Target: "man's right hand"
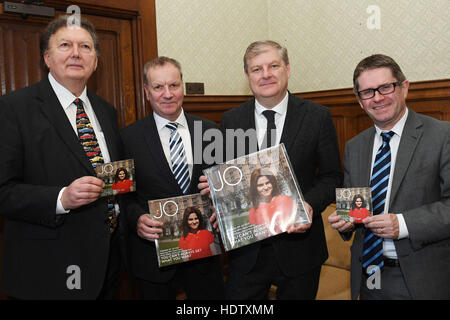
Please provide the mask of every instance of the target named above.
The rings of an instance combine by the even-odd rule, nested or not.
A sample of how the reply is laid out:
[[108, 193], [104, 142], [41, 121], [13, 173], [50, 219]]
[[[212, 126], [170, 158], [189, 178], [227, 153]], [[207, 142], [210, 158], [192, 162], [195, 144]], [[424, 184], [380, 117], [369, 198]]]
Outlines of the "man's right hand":
[[337, 215], [336, 211], [335, 211], [328, 217], [328, 221], [333, 229], [335, 229], [342, 233], [348, 232], [353, 230], [354, 226], [354, 224], [350, 222], [347, 222], [343, 220], [341, 220], [341, 216]]
[[203, 175], [199, 177], [199, 181], [198, 188], [200, 191], [201, 195], [210, 195], [210, 189], [208, 181], [206, 176], [204, 175]]
[[64, 191], [61, 197], [61, 204], [65, 210], [70, 210], [75, 209], [93, 202], [97, 200], [103, 191], [104, 183], [101, 179], [91, 176], [84, 176], [73, 181]]
[[150, 241], [154, 241], [154, 240], [159, 238], [159, 234], [163, 232], [163, 230], [159, 227], [163, 227], [163, 223], [160, 221], [155, 220], [151, 219], [150, 214], [147, 213], [140, 216], [137, 223], [137, 233], [140, 237]]

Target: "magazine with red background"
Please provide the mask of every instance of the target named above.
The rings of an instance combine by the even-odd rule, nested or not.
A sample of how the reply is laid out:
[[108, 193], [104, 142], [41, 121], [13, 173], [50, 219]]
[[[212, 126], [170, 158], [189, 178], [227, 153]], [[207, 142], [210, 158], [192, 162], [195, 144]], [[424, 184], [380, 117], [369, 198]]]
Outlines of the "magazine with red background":
[[311, 222], [305, 207], [303, 197], [283, 143], [227, 162], [204, 170], [209, 184], [212, 201], [217, 213], [217, 219], [223, 244], [226, 251], [241, 247], [285, 232], [289, 226], [307, 225]]
[[155, 242], [159, 265], [161, 267], [208, 257], [222, 253], [220, 245], [220, 241], [217, 233], [213, 230], [209, 220], [213, 212], [211, 201], [207, 196], [203, 196], [198, 194], [155, 200], [148, 201], [150, 214], [153, 219], [163, 222], [163, 233]]

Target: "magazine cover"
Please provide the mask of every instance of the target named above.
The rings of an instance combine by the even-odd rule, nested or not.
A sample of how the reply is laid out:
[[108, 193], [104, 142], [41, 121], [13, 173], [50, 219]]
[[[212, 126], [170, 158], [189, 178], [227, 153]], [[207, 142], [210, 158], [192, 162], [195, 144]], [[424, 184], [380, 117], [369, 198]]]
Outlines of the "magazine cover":
[[341, 216], [344, 221], [356, 223], [362, 223], [362, 220], [367, 217], [372, 216], [373, 212], [372, 208], [371, 189], [368, 187], [361, 187], [359, 188], [336, 188], [336, 211], [339, 216]]
[[159, 239], [155, 240], [156, 251], [158, 257], [159, 267], [161, 267], [221, 254], [220, 241], [217, 233], [213, 230], [209, 220], [213, 212], [213, 209], [209, 197], [198, 194], [189, 195], [171, 198], [148, 201], [149, 211], [152, 218], [163, 222], [163, 232]]
[[214, 166], [204, 171], [209, 183], [211, 196], [216, 212], [223, 244], [226, 251], [241, 247], [281, 233], [286, 231], [289, 225], [305, 225], [310, 223], [310, 219], [304, 206], [303, 197], [294, 174], [283, 143], [282, 144]]
[[96, 176], [101, 179], [105, 182], [105, 186], [103, 191], [100, 197], [110, 196], [125, 193], [132, 192], [136, 190], [135, 180], [135, 176], [134, 159], [129, 159], [113, 162], [107, 163], [99, 165], [95, 168]]

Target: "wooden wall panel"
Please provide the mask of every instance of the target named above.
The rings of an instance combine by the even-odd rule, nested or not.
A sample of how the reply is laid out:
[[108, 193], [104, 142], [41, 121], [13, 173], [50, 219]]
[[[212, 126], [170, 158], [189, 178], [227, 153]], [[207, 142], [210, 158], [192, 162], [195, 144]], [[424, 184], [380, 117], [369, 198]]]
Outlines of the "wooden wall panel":
[[[333, 121], [335, 126], [338, 139], [338, 141], [345, 139], [346, 135], [346, 124], [347, 120], [344, 116], [340, 115], [333, 117]], [[339, 150], [342, 155], [343, 153], [343, 149], [341, 144]]]
[[40, 55], [39, 50], [39, 38], [43, 29], [43, 25], [31, 24], [20, 24], [10, 21], [3, 21], [0, 25], [0, 52], [4, 53], [0, 55], [0, 65], [1, 95], [14, 90], [24, 87], [41, 79], [43, 75], [43, 71], [40, 67], [38, 59]]
[[[360, 106], [351, 88], [300, 93], [293, 93], [297, 96], [308, 99], [328, 107], [331, 111], [337, 132], [340, 150], [342, 156], [346, 142], [360, 132], [373, 125], [372, 121]], [[407, 100], [407, 105], [417, 112], [431, 116], [441, 120], [450, 121], [450, 79], [441, 79], [443, 80], [425, 81], [411, 83]], [[184, 101], [184, 109], [193, 114], [207, 118], [218, 123], [220, 123], [222, 113], [252, 98], [252, 96], [211, 96], [187, 95]]]

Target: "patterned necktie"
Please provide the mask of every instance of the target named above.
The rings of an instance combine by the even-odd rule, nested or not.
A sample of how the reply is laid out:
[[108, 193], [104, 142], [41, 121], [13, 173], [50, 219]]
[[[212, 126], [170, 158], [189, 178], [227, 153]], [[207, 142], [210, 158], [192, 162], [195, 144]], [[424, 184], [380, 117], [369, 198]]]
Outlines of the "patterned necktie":
[[172, 168], [174, 176], [178, 183], [183, 193], [186, 194], [188, 190], [190, 183], [190, 179], [188, 166], [185, 152], [182, 139], [179, 133], [177, 132], [178, 124], [174, 122], [170, 122], [165, 126], [171, 130], [169, 141], [170, 151], [170, 156], [172, 164]]
[[[98, 165], [104, 163], [104, 159], [101, 151], [94, 131], [91, 123], [88, 116], [85, 111], [82, 100], [76, 98], [73, 103], [77, 106], [76, 119], [76, 124], [78, 135], [79, 140], [85, 152], [91, 163], [94, 168]], [[115, 208], [115, 202], [114, 197], [107, 197], [108, 214], [109, 224], [109, 230], [112, 234], [117, 226], [117, 214]]]
[[85, 152], [91, 163], [94, 168], [99, 164], [105, 163], [94, 131], [91, 123], [84, 109], [82, 100], [76, 98], [74, 103], [77, 107], [76, 118], [76, 124], [78, 135], [79, 140], [84, 149]]
[[[375, 215], [384, 213], [385, 204], [391, 165], [391, 152], [389, 142], [395, 132], [390, 131], [381, 133], [383, 143], [376, 155], [372, 171], [371, 184], [370, 182], [372, 197], [373, 214]], [[383, 238], [377, 237], [369, 229], [365, 229], [365, 234], [362, 261], [362, 266], [365, 270], [368, 266], [373, 265], [378, 266], [381, 270], [384, 264], [383, 259]]]
[[266, 134], [263, 141], [262, 147], [263, 149], [265, 145], [267, 149], [275, 144], [276, 132], [276, 127], [274, 119], [275, 115], [275, 111], [269, 110], [265, 110], [265, 111], [261, 113], [266, 117], [267, 121], [267, 125]]

